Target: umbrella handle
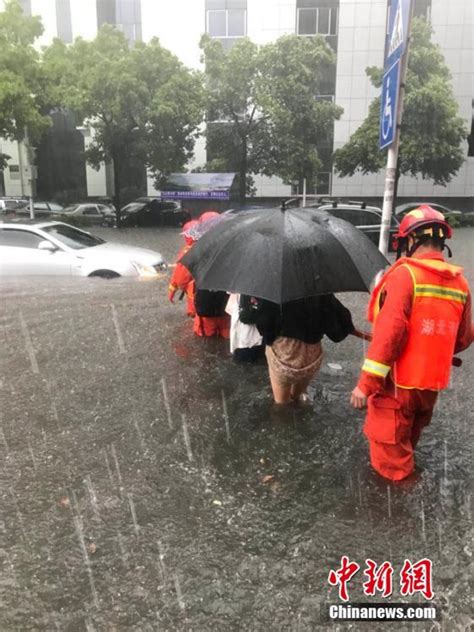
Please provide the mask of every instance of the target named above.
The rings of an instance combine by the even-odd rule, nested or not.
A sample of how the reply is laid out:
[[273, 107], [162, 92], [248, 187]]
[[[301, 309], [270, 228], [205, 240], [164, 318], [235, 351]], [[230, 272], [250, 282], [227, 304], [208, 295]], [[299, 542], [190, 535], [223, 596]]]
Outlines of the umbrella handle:
[[[372, 334], [369, 332], [362, 331], [355, 328], [351, 333], [351, 335], [369, 342], [372, 340]], [[462, 359], [458, 357], [453, 357], [452, 360], [452, 365], [456, 367], [461, 367], [463, 363]]]

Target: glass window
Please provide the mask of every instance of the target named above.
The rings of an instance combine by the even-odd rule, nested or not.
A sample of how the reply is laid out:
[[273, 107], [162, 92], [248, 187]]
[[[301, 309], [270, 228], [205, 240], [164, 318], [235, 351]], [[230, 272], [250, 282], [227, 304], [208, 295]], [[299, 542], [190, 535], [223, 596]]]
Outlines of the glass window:
[[317, 14], [317, 9], [298, 9], [298, 20], [297, 31], [299, 35], [312, 35], [316, 34]]
[[31, 15], [31, 0], [20, 0], [19, 3], [21, 7], [24, 14], [27, 15]]
[[99, 215], [99, 212], [95, 206], [85, 206], [83, 210], [83, 214], [86, 215]]
[[297, 9], [297, 33], [300, 35], [313, 35], [317, 34], [328, 35], [337, 35], [337, 24], [338, 8], [320, 7], [317, 8], [301, 8]]
[[207, 32], [211, 37], [222, 38], [242, 37], [246, 35], [246, 11], [243, 9], [224, 9], [220, 10], [207, 10]]
[[58, 37], [67, 43], [71, 43], [73, 39], [70, 0], [56, 0], [56, 16]]
[[221, 37], [227, 35], [226, 30], [226, 18], [227, 18], [225, 9], [220, 11], [208, 11], [208, 34], [212, 37]]
[[318, 21], [317, 32], [321, 34], [329, 34], [330, 30], [329, 31], [330, 19], [330, 8], [318, 8]]
[[36, 249], [41, 241], [45, 240], [36, 234], [26, 230], [4, 229], [0, 229], [0, 245], [4, 246]]
[[20, 178], [20, 170], [19, 165], [9, 165], [9, 171], [10, 179], [13, 180], [19, 180]]
[[34, 209], [39, 210], [49, 210], [47, 203], [43, 202], [35, 202], [34, 205]]
[[230, 37], [240, 36], [244, 36], [246, 31], [245, 24], [245, 11], [241, 10], [232, 10], [228, 12], [228, 24], [227, 35]]
[[43, 227], [42, 230], [50, 235], [68, 247], [76, 250], [96, 246], [105, 242], [105, 241], [90, 234], [67, 225], [61, 224], [55, 224]]

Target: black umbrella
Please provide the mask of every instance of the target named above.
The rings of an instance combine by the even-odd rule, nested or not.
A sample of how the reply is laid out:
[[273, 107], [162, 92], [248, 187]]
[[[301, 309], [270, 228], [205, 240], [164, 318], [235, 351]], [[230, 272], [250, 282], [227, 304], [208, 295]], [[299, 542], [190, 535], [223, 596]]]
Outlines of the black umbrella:
[[310, 208], [266, 209], [240, 214], [216, 225], [202, 236], [181, 261], [192, 273], [199, 289], [222, 290], [259, 297], [279, 304], [314, 295], [350, 291], [367, 291], [375, 274], [389, 263], [367, 236], [346, 221], [334, 217], [326, 212]]

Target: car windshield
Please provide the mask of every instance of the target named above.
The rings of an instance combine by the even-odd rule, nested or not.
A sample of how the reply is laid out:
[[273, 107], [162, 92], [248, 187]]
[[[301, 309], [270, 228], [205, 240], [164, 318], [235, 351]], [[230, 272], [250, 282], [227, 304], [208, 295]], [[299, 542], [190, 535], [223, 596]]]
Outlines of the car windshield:
[[54, 224], [42, 228], [42, 230], [56, 239], [66, 246], [70, 248], [78, 250], [95, 246], [105, 243], [105, 241], [99, 238], [70, 226], [63, 224]]
[[65, 208], [64, 207], [64, 212], [66, 213], [75, 211], [78, 207], [80, 205], [76, 204], [72, 204], [74, 205], [70, 205]]
[[122, 208], [122, 212], [129, 213], [137, 212], [143, 208], [147, 204], [143, 203], [131, 203]]

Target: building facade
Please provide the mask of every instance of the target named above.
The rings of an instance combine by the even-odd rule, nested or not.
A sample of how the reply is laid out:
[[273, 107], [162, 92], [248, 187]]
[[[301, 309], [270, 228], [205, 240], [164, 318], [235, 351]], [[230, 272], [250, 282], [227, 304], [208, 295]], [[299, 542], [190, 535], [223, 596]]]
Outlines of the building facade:
[[[68, 43], [78, 36], [93, 38], [102, 23], [111, 23], [123, 31], [131, 42], [159, 37], [162, 44], [178, 56], [186, 66], [201, 68], [200, 36], [205, 32], [222, 42], [225, 49], [246, 35], [258, 44], [268, 43], [283, 35], [295, 33], [303, 37], [310, 37], [318, 33], [325, 37], [337, 54], [336, 76], [328, 79], [326, 94], [319, 97], [332, 99], [344, 108], [344, 113], [334, 127], [334, 149], [342, 147], [367, 115], [369, 104], [378, 94], [366, 75], [366, 66], [383, 66], [387, 11], [389, 0], [67, 0], [22, 0], [24, 12], [41, 15], [45, 29], [39, 45], [49, 43], [53, 37], [60, 37]], [[435, 42], [439, 44], [452, 75], [452, 85], [461, 115], [471, 130], [474, 102], [474, 4], [472, 0], [414, 0], [416, 14], [425, 16], [432, 24]], [[466, 161], [458, 173], [446, 187], [434, 186], [431, 181], [407, 177], [400, 178], [398, 194], [402, 197], [431, 196], [469, 198], [474, 194], [474, 158], [466, 140], [464, 148]], [[350, 178], [340, 178], [333, 174], [330, 163], [319, 179], [317, 193], [345, 197], [382, 197], [385, 172], [374, 175], [355, 175]], [[291, 188], [278, 179], [256, 176], [257, 194], [266, 197], [291, 195]], [[87, 167], [87, 190], [89, 195], [107, 195], [105, 168], [98, 173]], [[206, 162], [205, 138], [201, 138], [196, 145], [193, 167]], [[5, 182], [8, 193], [16, 194], [14, 181], [6, 173]], [[147, 190], [151, 195], [154, 190], [150, 179]], [[2, 144], [3, 151], [12, 155], [8, 147]]]

